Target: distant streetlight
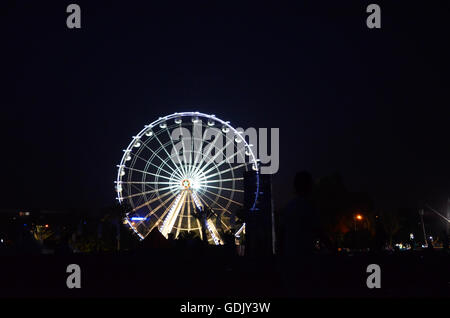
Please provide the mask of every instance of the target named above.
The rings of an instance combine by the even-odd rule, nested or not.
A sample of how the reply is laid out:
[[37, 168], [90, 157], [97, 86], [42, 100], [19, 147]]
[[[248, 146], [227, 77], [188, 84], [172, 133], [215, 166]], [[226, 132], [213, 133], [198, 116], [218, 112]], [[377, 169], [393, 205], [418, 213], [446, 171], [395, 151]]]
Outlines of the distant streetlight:
[[356, 220], [360, 221], [364, 218], [363, 217], [361, 214], [356, 214], [354, 217], [354, 228], [356, 233], [357, 229], [357, 225], [355, 224], [357, 224]]

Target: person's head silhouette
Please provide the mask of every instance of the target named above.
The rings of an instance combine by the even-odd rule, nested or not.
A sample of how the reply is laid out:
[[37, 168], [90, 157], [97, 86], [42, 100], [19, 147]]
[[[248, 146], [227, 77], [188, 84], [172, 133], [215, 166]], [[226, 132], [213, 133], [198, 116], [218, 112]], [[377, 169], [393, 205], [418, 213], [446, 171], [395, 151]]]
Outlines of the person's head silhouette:
[[312, 188], [313, 184], [312, 177], [310, 173], [306, 171], [302, 171], [296, 173], [294, 181], [294, 185], [295, 191], [298, 196], [306, 197], [307, 196], [312, 192]]

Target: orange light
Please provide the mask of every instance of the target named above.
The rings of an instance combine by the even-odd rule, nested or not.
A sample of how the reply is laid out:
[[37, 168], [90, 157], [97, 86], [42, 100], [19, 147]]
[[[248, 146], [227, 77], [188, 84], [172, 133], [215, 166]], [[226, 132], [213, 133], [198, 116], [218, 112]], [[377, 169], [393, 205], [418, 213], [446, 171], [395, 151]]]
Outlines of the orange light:
[[191, 185], [189, 180], [187, 179], [186, 179], [182, 181], [182, 185], [185, 189], [189, 189]]
[[45, 228], [48, 228], [50, 226], [47, 224], [45, 224]]
[[361, 214], [357, 214], [356, 217], [356, 219], [361, 220], [363, 219], [361, 218], [363, 218]]

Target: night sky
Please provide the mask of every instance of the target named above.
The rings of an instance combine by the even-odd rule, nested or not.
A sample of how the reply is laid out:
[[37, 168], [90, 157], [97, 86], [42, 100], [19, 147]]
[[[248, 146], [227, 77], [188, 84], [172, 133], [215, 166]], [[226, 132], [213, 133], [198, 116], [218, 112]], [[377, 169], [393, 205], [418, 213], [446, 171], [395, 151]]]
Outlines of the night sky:
[[[162, 1], [165, 5], [152, 4], [148, 1], [1, 1], [0, 17], [2, 90], [0, 96], [2, 132], [2, 197], [0, 208], [34, 208], [55, 209], [108, 206], [115, 203], [114, 179], [117, 165], [131, 137], [146, 125], [161, 116], [183, 111], [199, 111], [213, 114], [237, 127], [280, 127], [280, 170], [274, 177], [276, 206], [282, 206], [292, 193], [293, 176], [297, 170], [309, 170], [315, 179], [339, 171], [350, 191], [370, 192], [378, 206], [387, 208], [416, 207], [423, 201], [440, 209], [450, 195], [450, 85], [449, 74], [450, 5], [448, 1], [376, 1], [382, 8], [382, 30], [371, 30], [366, 27], [368, 1], [296, 1], [291, 3], [226, 1]], [[66, 28], [66, 5], [74, 2], [82, 7], [82, 30]]]

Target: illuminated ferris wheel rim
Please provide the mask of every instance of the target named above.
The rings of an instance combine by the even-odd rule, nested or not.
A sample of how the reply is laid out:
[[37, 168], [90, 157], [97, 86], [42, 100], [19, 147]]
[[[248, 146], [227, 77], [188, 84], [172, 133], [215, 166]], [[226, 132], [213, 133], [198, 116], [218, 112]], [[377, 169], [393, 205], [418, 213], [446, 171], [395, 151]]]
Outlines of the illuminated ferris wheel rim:
[[[119, 168], [125, 166], [126, 159], [129, 153], [131, 153], [132, 149], [135, 144], [136, 140], [141, 139], [148, 130], [161, 124], [169, 120], [184, 117], [202, 117], [219, 123], [233, 131], [234, 135], [241, 139], [241, 140], [249, 150], [249, 155], [253, 163], [256, 168], [255, 172], [258, 174], [258, 163], [259, 161], [256, 157], [252, 150], [252, 145], [247, 142], [240, 132], [236, 130], [233, 126], [231, 126], [229, 121], [225, 121], [217, 117], [213, 114], [207, 114], [196, 111], [197, 112], [177, 112], [167, 116], [161, 117], [149, 124], [144, 126], [144, 128], [135, 136], [133, 136], [132, 140], [129, 144], [125, 150], [123, 150], [124, 153], [118, 166], [118, 170], [117, 175], [116, 184], [119, 185], [122, 183], [121, 169]], [[117, 195], [117, 199], [121, 204], [123, 201], [121, 191], [116, 191]], [[259, 182], [257, 182], [257, 189], [256, 194], [258, 194], [259, 189]]]
[[[119, 165], [116, 183], [116, 192], [120, 203], [127, 199], [131, 205], [132, 211], [126, 213], [124, 220], [142, 241], [156, 226], [167, 239], [169, 234], [176, 229], [175, 238], [179, 235], [180, 231], [199, 231], [201, 239], [205, 234], [208, 240], [217, 245], [222, 245], [223, 241], [217, 227], [210, 218], [202, 219], [200, 227], [198, 216], [192, 215], [189, 211], [190, 203], [195, 210], [201, 211], [205, 208], [214, 213], [216, 222], [222, 223], [227, 230], [231, 229], [229, 221], [224, 222], [219, 216], [226, 212], [232, 216], [231, 205], [243, 207], [243, 200], [234, 201], [233, 197], [236, 192], [243, 193], [242, 185], [238, 186], [235, 181], [242, 182], [243, 178], [234, 178], [234, 169], [245, 167], [246, 172], [249, 164], [256, 174], [256, 190], [251, 210], [255, 208], [259, 187], [258, 160], [253, 151], [250, 144], [246, 142], [243, 132], [232, 127], [228, 121], [221, 120], [214, 115], [210, 115], [198, 112], [182, 112], [162, 117], [147, 125], [134, 137], [125, 150]], [[214, 164], [214, 160], [197, 162], [198, 151], [193, 164], [189, 163], [182, 164], [178, 157], [179, 167], [165, 147], [171, 144], [175, 147], [170, 131], [179, 125], [181, 127], [195, 126], [198, 122], [207, 129], [216, 125], [221, 126], [220, 132], [228, 140], [227, 145], [214, 155], [214, 159], [227, 148], [230, 142], [240, 143], [242, 147], [232, 155], [218, 164]], [[133, 183], [146, 184], [155, 184], [152, 191], [145, 191], [143, 185], [141, 189], [129, 188]], [[239, 154], [245, 159], [240, 165], [232, 166], [227, 160]], [[144, 170], [135, 169], [137, 158], [146, 162]], [[142, 177], [140, 182], [133, 181], [132, 171], [141, 173]], [[163, 131], [167, 132], [169, 139], [163, 144], [158, 136], [162, 136]], [[140, 149], [148, 149], [153, 155], [143, 158]], [[160, 144], [153, 148], [148, 143], [153, 138]], [[155, 182], [147, 182], [144, 178], [147, 174], [152, 175]], [[185, 207], [187, 201], [187, 228], [182, 220], [185, 216]], [[144, 218], [139, 210], [145, 206], [150, 213], [145, 212]], [[168, 156], [162, 155], [163, 159], [157, 154], [162, 148]], [[231, 173], [231, 177], [223, 179], [219, 176], [226, 173]], [[155, 157], [161, 160], [160, 167], [154, 164]], [[206, 184], [210, 182], [220, 182], [219, 187]], [[150, 165], [158, 169], [152, 173], [148, 172]], [[222, 182], [233, 182], [229, 187], [223, 187]], [[205, 180], [218, 174], [220, 179]], [[228, 162], [229, 169], [218, 168]], [[204, 135], [193, 139], [206, 141]], [[173, 173], [162, 168], [163, 164], [169, 167]], [[227, 195], [220, 195], [221, 191], [232, 191]], [[205, 171], [212, 161], [214, 166]], [[224, 205], [219, 204], [218, 200], [225, 200]], [[215, 168], [215, 174], [207, 174]], [[202, 235], [201, 228], [208, 230]], [[243, 224], [236, 234], [241, 233]], [[126, 190], [121, 186], [129, 184]], [[123, 189], [127, 195], [122, 197]], [[125, 175], [129, 175], [127, 179], [123, 180]], [[160, 176], [166, 180], [159, 181]], [[161, 186], [170, 183], [169, 187]], [[187, 117], [191, 120], [186, 120], [181, 119]], [[216, 189], [214, 194], [210, 189]], [[147, 193], [153, 193], [147, 198]], [[162, 199], [171, 194], [168, 199]], [[164, 176], [162, 172], [170, 174]], [[173, 166], [167, 164], [171, 161]], [[127, 174], [124, 170], [132, 172]], [[245, 149], [245, 154], [240, 152]], [[220, 213], [213, 212], [217, 209]], [[198, 224], [193, 226], [192, 222]], [[168, 122], [173, 119], [173, 123]], [[162, 190], [166, 191], [163, 195]]]

